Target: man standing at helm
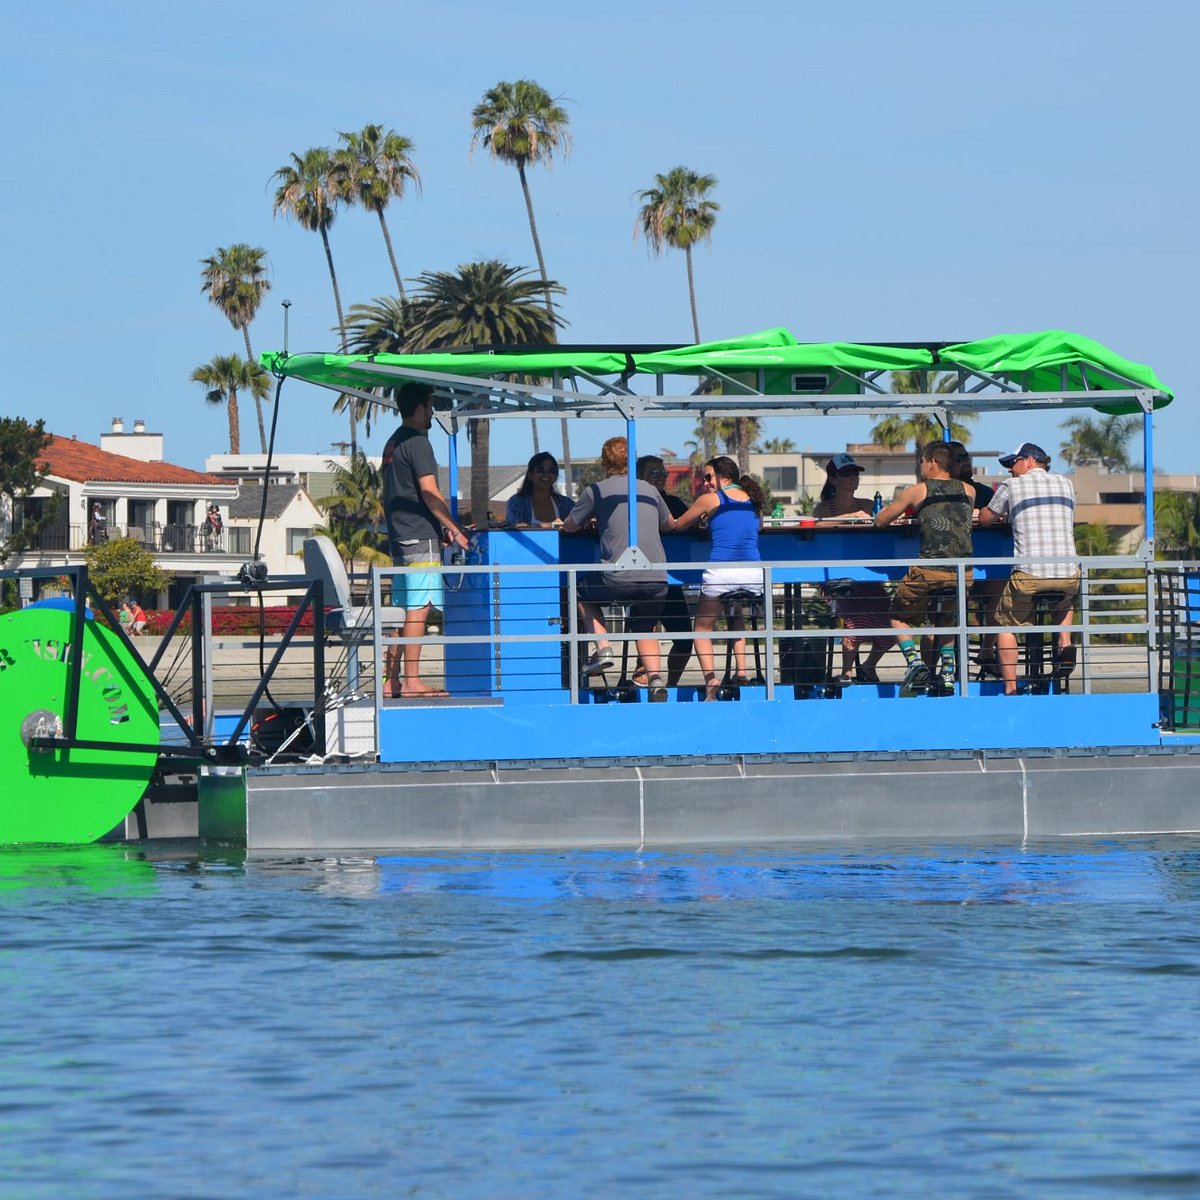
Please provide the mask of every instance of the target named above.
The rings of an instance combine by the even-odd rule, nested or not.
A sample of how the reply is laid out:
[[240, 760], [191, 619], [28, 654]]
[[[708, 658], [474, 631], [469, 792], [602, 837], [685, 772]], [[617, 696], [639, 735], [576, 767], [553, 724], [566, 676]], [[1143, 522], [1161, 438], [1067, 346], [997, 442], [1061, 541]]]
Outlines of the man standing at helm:
[[[384, 486], [384, 503], [392, 562], [395, 566], [432, 568], [428, 573], [413, 573], [393, 578], [393, 603], [407, 612], [401, 634], [406, 638], [423, 638], [431, 607], [442, 605], [441, 548], [444, 543], [467, 548], [469, 540], [453, 519], [437, 484], [437, 463], [427, 435], [433, 421], [433, 389], [424, 383], [408, 382], [400, 388], [396, 404], [403, 423], [385, 445], [381, 464]], [[384, 696], [420, 699], [447, 695], [443, 690], [429, 686], [420, 677], [421, 644], [417, 641], [404, 645], [398, 655], [394, 646], [388, 654]]]

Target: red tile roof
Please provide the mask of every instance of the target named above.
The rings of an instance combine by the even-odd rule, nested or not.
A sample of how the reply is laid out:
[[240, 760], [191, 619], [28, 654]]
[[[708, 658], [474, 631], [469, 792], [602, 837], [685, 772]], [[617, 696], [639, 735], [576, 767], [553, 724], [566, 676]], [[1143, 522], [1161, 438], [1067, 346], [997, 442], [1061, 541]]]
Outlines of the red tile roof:
[[162, 484], [201, 484], [208, 485], [228, 483], [225, 479], [163, 462], [146, 462], [105, 451], [94, 445], [54, 435], [51, 443], [39, 460], [49, 463], [49, 475], [80, 482], [104, 482]]

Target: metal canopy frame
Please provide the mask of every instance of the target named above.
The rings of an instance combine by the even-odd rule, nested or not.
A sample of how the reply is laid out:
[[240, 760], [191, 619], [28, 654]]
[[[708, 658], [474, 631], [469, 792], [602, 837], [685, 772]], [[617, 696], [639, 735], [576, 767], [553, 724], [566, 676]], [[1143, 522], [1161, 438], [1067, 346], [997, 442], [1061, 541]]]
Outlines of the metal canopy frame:
[[[427, 382], [444, 410], [458, 418], [502, 419], [544, 416], [595, 419], [669, 418], [675, 416], [769, 416], [783, 413], [831, 416], [885, 414], [890, 412], [977, 413], [1031, 409], [1072, 409], [1132, 403], [1147, 414], [1165, 394], [1094, 367], [1081, 367], [1085, 385], [1090, 378], [1121, 386], [1070, 391], [1066, 386], [1068, 367], [1061, 367], [1062, 390], [1032, 391], [1025, 376], [997, 375], [976, 369], [952, 368], [959, 381], [956, 392], [891, 393], [877, 382], [887, 371], [851, 372], [835, 365], [826, 371], [830, 381], [821, 392], [777, 395], [765, 391], [765, 369], [758, 369], [756, 386], [712, 368], [697, 373], [701, 382], [691, 392], [667, 394], [660, 390], [666, 375], [636, 373], [656, 384], [654, 393], [633, 391], [630, 372], [618, 373], [607, 379], [582, 369], [545, 380], [518, 382], [498, 370], [496, 375], [476, 377], [364, 361], [347, 364], [347, 371], [368, 376]], [[388, 408], [395, 408], [395, 400], [383, 391], [304, 379], [308, 383]], [[858, 395], [837, 394], [833, 389], [850, 382], [861, 391]], [[936, 367], [920, 371], [925, 386], [930, 375], [948, 373]], [[583, 383], [598, 390], [584, 390]]]

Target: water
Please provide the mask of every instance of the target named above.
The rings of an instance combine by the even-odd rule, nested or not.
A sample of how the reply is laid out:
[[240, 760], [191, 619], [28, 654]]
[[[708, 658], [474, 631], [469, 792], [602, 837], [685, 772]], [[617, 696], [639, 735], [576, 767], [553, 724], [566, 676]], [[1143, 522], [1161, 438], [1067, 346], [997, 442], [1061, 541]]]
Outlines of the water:
[[7, 1197], [660, 1197], [1191, 1197], [1200, 1192], [1200, 1106], [1198, 1037], [1200, 841], [1182, 838], [1016, 846], [813, 848], [732, 851], [256, 859], [191, 844], [0, 851], [0, 1195]]

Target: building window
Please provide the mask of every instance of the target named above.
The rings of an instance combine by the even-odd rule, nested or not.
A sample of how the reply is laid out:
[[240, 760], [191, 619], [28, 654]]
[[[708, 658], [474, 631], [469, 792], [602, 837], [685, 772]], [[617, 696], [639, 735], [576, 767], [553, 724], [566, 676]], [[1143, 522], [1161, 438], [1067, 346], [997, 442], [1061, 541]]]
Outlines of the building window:
[[248, 527], [230, 527], [225, 531], [228, 539], [228, 552], [237, 555], [248, 556], [251, 552], [251, 536], [252, 530]]
[[301, 556], [303, 552], [303, 541], [310, 536], [310, 531], [305, 528], [287, 528], [287, 551], [289, 555]]
[[796, 466], [767, 466], [763, 468], [764, 481], [772, 493], [781, 492], [794, 492], [798, 485], [798, 475]]

